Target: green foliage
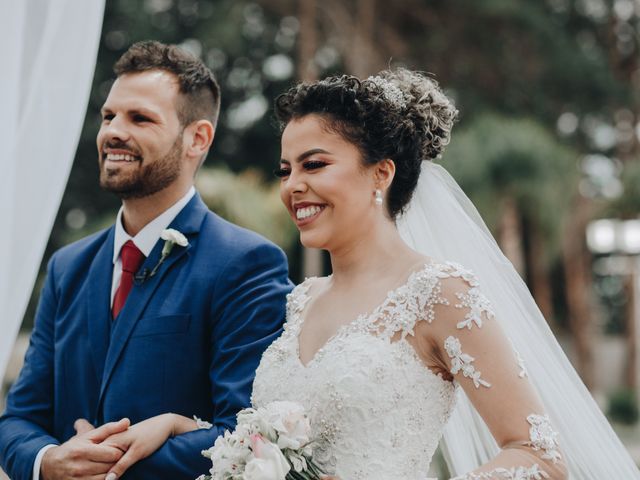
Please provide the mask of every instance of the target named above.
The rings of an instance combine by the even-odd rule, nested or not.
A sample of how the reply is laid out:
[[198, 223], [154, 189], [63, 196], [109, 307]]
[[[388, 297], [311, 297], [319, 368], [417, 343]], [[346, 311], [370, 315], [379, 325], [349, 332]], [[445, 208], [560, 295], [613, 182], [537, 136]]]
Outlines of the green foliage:
[[502, 200], [508, 197], [516, 201], [519, 211], [543, 231], [553, 250], [558, 251], [563, 216], [566, 214], [571, 196], [575, 190], [577, 174], [576, 162], [577, 154], [561, 143], [535, 120], [528, 118], [513, 118], [490, 114], [484, 114], [475, 118], [459, 131], [453, 133], [452, 142], [445, 152], [442, 162], [474, 202], [491, 228], [495, 228], [500, 217]]
[[625, 424], [632, 425], [638, 422], [640, 415], [638, 405], [638, 401], [634, 392], [628, 389], [623, 389], [612, 394], [609, 399], [608, 415], [611, 420]]
[[[486, 0], [475, 2], [456, 0], [425, 2], [403, 0], [399, 2], [377, 2], [381, 17], [385, 19], [384, 26], [395, 33], [394, 42], [380, 42], [384, 52], [380, 56], [386, 63], [389, 59], [431, 72], [456, 98], [463, 114], [463, 122], [472, 121], [477, 112], [490, 110], [509, 115], [534, 117], [546, 125], [554, 125], [561, 112], [570, 111], [580, 116], [592, 112], [611, 117], [617, 107], [632, 105], [633, 90], [622, 74], [638, 55], [637, 40], [632, 48], [620, 53], [617, 48], [614, 26], [618, 21], [608, 8], [603, 20], [586, 14], [575, 5], [583, 2], [528, 0]], [[577, 131], [573, 140], [582, 145], [590, 143], [585, 131]]]
[[203, 199], [211, 209], [225, 218], [239, 225], [257, 232], [268, 238], [290, 253], [298, 236], [297, 231], [279, 196], [279, 188], [277, 183], [265, 184], [262, 175], [258, 172], [249, 170], [239, 175], [235, 175], [227, 169], [218, 168], [214, 169], [203, 169], [198, 175], [196, 185]]

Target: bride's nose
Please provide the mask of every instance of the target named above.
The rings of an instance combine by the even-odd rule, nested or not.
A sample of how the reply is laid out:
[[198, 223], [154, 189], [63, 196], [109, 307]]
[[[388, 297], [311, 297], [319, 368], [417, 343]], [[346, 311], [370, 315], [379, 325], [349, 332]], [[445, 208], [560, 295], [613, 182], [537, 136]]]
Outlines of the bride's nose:
[[305, 193], [307, 190], [308, 192], [308, 185], [304, 182], [298, 182], [294, 187], [292, 194], [293, 193]]
[[303, 176], [292, 173], [284, 183], [283, 187], [288, 195], [298, 194], [307, 192], [309, 188]]

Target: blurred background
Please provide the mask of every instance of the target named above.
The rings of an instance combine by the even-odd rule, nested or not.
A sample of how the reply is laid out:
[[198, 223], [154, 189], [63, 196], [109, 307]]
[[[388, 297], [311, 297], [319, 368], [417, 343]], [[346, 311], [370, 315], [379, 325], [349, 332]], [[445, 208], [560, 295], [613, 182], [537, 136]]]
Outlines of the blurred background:
[[70, 176], [5, 378], [0, 406], [22, 363], [46, 264], [51, 254], [60, 247], [112, 223], [119, 206], [118, 199], [99, 190], [95, 138], [100, 122], [99, 110], [113, 81], [112, 64], [135, 41], [149, 39], [178, 44], [201, 57], [216, 74], [223, 90], [222, 113], [212, 151], [197, 179], [197, 187], [212, 210], [275, 241], [288, 253], [294, 283], [309, 274], [328, 273], [327, 259], [315, 252], [302, 252], [295, 229], [279, 201], [277, 184], [271, 173], [279, 160], [279, 136], [272, 117], [273, 98], [295, 82], [343, 72], [365, 77], [392, 65], [430, 72], [455, 101], [462, 115], [442, 162], [476, 204], [503, 249], [528, 284], [538, 304], [572, 362], [636, 460], [640, 464], [639, 390], [640, 374], [640, 0], [393, 0], [107, 0], [89, 105]]

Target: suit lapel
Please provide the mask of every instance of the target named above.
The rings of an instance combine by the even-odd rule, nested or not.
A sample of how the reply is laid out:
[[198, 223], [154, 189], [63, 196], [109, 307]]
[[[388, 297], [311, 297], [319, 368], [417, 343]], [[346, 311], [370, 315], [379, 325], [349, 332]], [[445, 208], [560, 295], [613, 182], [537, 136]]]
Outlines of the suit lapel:
[[[140, 284], [134, 284], [122, 310], [114, 323], [104, 369], [99, 404], [101, 402], [111, 377], [124, 348], [134, 328], [152, 297], [154, 292], [167, 274], [180, 263], [193, 247], [205, 215], [208, 210], [197, 193], [178, 215], [170, 226], [184, 234], [190, 242], [187, 247], [174, 246], [172, 251], [153, 277], [148, 278]], [[141, 267], [141, 271], [147, 270], [151, 271], [160, 259], [164, 241], [159, 239], [151, 253]]]
[[87, 317], [89, 342], [91, 347], [91, 354], [97, 378], [100, 383], [103, 376], [104, 367], [109, 341], [111, 317], [110, 306], [110, 298], [113, 270], [113, 254], [114, 230], [113, 226], [108, 233], [107, 237], [91, 264], [88, 277]]

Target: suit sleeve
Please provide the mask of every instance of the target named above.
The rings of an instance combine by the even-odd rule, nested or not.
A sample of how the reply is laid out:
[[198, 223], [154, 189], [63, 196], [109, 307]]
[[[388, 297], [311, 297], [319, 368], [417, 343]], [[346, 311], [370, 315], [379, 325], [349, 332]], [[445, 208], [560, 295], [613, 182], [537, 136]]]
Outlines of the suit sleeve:
[[202, 456], [200, 452], [211, 447], [218, 436], [235, 427], [237, 412], [250, 405], [250, 398], [254, 376], [263, 352], [280, 333], [285, 317], [286, 295], [293, 289], [288, 277], [287, 261], [284, 253], [272, 244], [264, 243], [228, 261], [215, 288], [215, 294], [211, 311], [212, 325], [210, 341], [212, 352], [209, 374], [213, 412], [212, 429], [194, 431], [170, 439], [154, 454], [136, 464], [123, 478], [145, 480], [164, 478], [175, 480], [191, 480], [211, 469], [210, 461]]
[[42, 292], [37, 310], [34, 327], [21, 373], [9, 392], [6, 410], [0, 418], [0, 464], [12, 480], [31, 480], [34, 461], [40, 449], [49, 444], [57, 445], [61, 443], [48, 432], [53, 432], [53, 421], [54, 337], [54, 320], [57, 307], [57, 300], [54, 269], [55, 255], [48, 264], [46, 281]]

